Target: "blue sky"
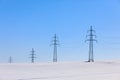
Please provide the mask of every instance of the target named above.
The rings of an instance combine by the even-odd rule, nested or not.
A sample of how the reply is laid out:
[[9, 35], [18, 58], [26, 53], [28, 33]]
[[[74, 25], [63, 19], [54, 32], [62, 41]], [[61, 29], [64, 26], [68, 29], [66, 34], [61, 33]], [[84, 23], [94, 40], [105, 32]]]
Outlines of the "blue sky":
[[61, 61], [84, 61], [88, 59], [88, 44], [84, 42], [86, 38], [87, 31], [91, 25], [92, 25], [96, 32], [98, 43], [94, 45], [94, 52], [95, 58], [96, 60], [113, 59], [120, 59], [120, 0], [0, 0], [0, 62], [8, 62], [8, 57], [12, 55], [14, 62], [30, 62], [29, 56], [31, 48], [35, 48], [37, 57], [36, 61], [39, 62], [48, 62], [52, 61], [53, 47], [49, 45], [51, 44], [52, 38], [55, 33], [58, 35], [59, 39], [61, 45], [58, 48], [58, 60]]

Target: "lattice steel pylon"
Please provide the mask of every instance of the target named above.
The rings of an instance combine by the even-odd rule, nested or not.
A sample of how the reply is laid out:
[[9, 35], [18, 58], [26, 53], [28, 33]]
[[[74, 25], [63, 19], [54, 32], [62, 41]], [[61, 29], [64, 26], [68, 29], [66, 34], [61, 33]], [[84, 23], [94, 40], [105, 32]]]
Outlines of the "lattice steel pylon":
[[35, 61], [35, 57], [36, 59], [35, 54], [36, 56], [35, 51], [33, 47], [30, 55], [31, 55], [31, 63], [34, 63]]
[[97, 42], [96, 38], [95, 40], [96, 36], [97, 35], [92, 34], [95, 33], [95, 29], [94, 31], [91, 25], [90, 30], [88, 30], [88, 31], [89, 34], [86, 36], [90, 38], [85, 41], [89, 41], [89, 57], [88, 62], [94, 62], [93, 47], [93, 42], [96, 41]]
[[53, 53], [53, 62], [57, 62], [57, 46], [59, 45], [58, 42], [58, 38], [56, 34], [55, 34], [53, 38], [53, 42], [52, 40], [53, 44], [52, 45], [54, 46]]
[[10, 55], [9, 59], [9, 63], [12, 63], [13, 61], [12, 57]]

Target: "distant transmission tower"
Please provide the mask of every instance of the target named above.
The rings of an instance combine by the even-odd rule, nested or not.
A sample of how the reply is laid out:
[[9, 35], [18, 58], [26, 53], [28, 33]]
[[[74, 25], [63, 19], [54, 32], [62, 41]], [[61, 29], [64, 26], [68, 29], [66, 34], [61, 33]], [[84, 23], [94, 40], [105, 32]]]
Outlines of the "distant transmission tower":
[[11, 55], [9, 58], [9, 63], [12, 63], [13, 61]]
[[54, 46], [53, 55], [53, 62], [57, 62], [57, 46], [59, 45], [58, 42], [58, 36], [57, 38], [56, 33], [53, 38], [53, 44], [52, 45]]
[[92, 34], [95, 33], [95, 30], [92, 29], [92, 26], [91, 26], [89, 31], [87, 32], [90, 33], [86, 36], [89, 37], [86, 41], [89, 41], [89, 57], [88, 62], [94, 62], [93, 47], [93, 42], [96, 41], [97, 42], [96, 38], [95, 40], [96, 35]]
[[34, 63], [35, 61], [35, 57], [36, 59], [35, 55], [35, 51], [33, 47], [30, 55], [31, 55], [31, 63]]

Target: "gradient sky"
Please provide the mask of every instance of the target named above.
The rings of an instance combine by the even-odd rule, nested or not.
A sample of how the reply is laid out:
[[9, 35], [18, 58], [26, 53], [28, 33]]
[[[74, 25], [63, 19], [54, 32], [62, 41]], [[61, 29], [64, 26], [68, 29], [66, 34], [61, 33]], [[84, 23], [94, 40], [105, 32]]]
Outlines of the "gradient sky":
[[37, 56], [36, 62], [51, 62], [52, 60], [53, 48], [54, 47], [50, 46], [52, 39], [53, 35], [56, 33], [59, 38], [60, 43], [60, 47], [58, 47], [58, 60], [61, 61], [84, 61], [88, 59], [88, 43], [85, 43], [86, 35], [91, 25], [93, 26], [94, 30], [96, 30], [96, 32], [98, 43], [94, 45], [94, 55], [96, 60], [113, 59], [120, 59], [120, 0], [0, 0], [0, 62], [8, 62], [8, 61], [9, 56], [12, 56], [14, 62], [30, 62], [30, 55], [29, 55], [32, 48], [34, 48], [36, 52], [36, 56]]

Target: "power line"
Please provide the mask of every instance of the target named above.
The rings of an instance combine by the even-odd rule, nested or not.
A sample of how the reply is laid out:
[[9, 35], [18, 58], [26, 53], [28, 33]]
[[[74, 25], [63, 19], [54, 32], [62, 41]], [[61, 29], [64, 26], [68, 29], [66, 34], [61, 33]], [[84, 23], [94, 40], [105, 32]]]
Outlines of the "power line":
[[57, 62], [57, 46], [59, 45], [58, 42], [58, 38], [56, 34], [55, 34], [53, 38], [53, 44], [52, 45], [54, 46], [53, 53], [53, 62]]
[[96, 41], [97, 42], [96, 38], [95, 40], [96, 35], [92, 34], [95, 33], [95, 30], [92, 29], [92, 25], [90, 28], [90, 30], [88, 30], [89, 35], [88, 33], [87, 37], [90, 37], [85, 41], [89, 41], [89, 57], [88, 62], [94, 62], [93, 47], [93, 42]]

